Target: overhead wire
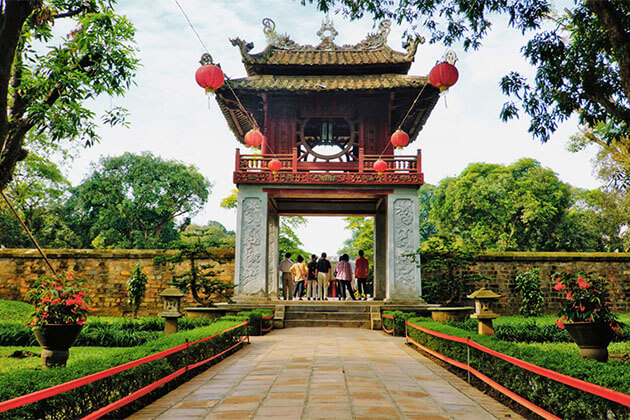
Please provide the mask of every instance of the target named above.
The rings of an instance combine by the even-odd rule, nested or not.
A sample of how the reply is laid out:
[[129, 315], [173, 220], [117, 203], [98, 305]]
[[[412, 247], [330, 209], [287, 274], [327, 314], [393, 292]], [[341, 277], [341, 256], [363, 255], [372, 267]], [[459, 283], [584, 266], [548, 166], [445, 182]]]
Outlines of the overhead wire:
[[[260, 127], [255, 119], [244, 107], [240, 99], [232, 87], [230, 83], [230, 79], [224, 72], [224, 82], [230, 90], [237, 102], [239, 108], [248, 118], [252, 124], [256, 129], [260, 131]], [[204, 42], [183, 8], [177, 0], [174, 1], [182, 13], [187, 22], [199, 41], [206, 53], [210, 54], [210, 53]]]

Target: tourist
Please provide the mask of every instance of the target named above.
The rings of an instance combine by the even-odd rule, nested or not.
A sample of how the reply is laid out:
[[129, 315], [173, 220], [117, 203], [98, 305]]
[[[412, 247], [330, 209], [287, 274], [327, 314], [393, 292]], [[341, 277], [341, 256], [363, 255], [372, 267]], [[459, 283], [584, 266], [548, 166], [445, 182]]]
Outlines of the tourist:
[[308, 268], [302, 256], [298, 255], [296, 263], [291, 267], [290, 271], [293, 276], [294, 280], [295, 286], [293, 290], [292, 298], [298, 297], [301, 301], [304, 290], [304, 283], [308, 275]]
[[318, 300], [328, 300], [328, 284], [330, 279], [331, 271], [331, 266], [330, 262], [326, 259], [327, 255], [325, 252], [322, 252], [321, 257], [318, 261], [317, 266], [318, 292]]
[[316, 296], [317, 282], [317, 257], [314, 253], [311, 257], [311, 261], [307, 264], [308, 270], [308, 276], [306, 281], [307, 285], [307, 300], [311, 300], [311, 298], [316, 299], [317, 295]]
[[290, 258], [292, 254], [287, 252], [285, 255], [285, 259], [282, 260], [279, 265], [279, 269], [281, 273], [282, 285], [284, 300], [289, 300], [291, 293], [293, 289], [293, 279], [292, 275], [290, 271], [294, 263]]
[[339, 262], [336, 269], [337, 274], [336, 276], [339, 282], [340, 286], [341, 295], [340, 299], [347, 300], [346, 289], [347, 289], [349, 293], [352, 300], [356, 300], [354, 296], [354, 292], [351, 285], [352, 277], [352, 269], [349, 263], [349, 254], [344, 254], [339, 258]]
[[367, 286], [367, 280], [369, 273], [369, 261], [364, 256], [364, 250], [359, 250], [359, 256], [355, 262], [355, 276], [357, 280], [357, 289], [361, 298], [364, 300], [367, 300], [368, 293]]

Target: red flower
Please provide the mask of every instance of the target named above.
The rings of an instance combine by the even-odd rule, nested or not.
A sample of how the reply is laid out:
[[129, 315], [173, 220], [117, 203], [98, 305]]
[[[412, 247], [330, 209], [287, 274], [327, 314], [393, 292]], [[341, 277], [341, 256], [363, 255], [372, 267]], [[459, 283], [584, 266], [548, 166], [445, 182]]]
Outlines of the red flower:
[[564, 323], [560, 320], [555, 320], [555, 322], [559, 328], [564, 329], [565, 329]]
[[566, 298], [570, 300], [573, 299], [572, 293], [571, 291], [567, 292], [566, 297]]
[[554, 287], [555, 290], [558, 291], [564, 290], [567, 287], [562, 283], [557, 283]]
[[586, 308], [583, 306], [581, 306], [579, 307], [580, 311], [584, 312]]

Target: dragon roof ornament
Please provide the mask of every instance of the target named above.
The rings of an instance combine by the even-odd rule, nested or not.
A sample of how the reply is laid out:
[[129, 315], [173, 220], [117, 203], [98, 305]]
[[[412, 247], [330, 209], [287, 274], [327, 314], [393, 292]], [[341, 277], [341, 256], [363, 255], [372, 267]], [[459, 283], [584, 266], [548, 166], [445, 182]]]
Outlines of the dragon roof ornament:
[[[356, 44], [347, 44], [339, 46], [334, 41], [335, 37], [339, 34], [328, 14], [323, 21], [321, 26], [317, 33], [321, 40], [320, 44], [316, 46], [308, 45], [301, 45], [292, 40], [288, 34], [281, 34], [277, 32], [275, 22], [269, 18], [264, 18], [262, 22], [268, 45], [267, 49], [272, 48], [289, 51], [306, 51], [310, 52], [325, 51], [365, 51], [376, 50], [387, 48], [387, 42], [388, 36], [391, 30], [391, 21], [388, 19], [382, 20], [379, 24], [378, 31], [368, 34], [365, 39]], [[253, 48], [254, 44], [250, 42], [249, 43], [239, 38], [230, 39], [232, 44], [239, 47], [243, 58], [251, 57], [249, 53]], [[415, 54], [418, 44], [425, 42], [424, 37], [417, 36], [409, 42], [405, 42], [403, 46], [407, 51], [407, 55], [411, 57]]]

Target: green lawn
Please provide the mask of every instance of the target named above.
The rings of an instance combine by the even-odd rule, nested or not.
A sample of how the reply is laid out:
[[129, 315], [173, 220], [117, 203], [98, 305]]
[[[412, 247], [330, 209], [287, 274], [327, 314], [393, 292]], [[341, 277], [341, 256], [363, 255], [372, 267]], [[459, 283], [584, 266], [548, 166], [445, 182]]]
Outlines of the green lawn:
[[30, 321], [30, 316], [33, 311], [33, 306], [29, 304], [23, 302], [13, 301], [4, 300], [0, 299], [0, 320], [5, 321], [17, 321], [25, 324]]
[[[41, 369], [42, 363], [40, 356], [41, 350], [40, 346], [32, 347], [20, 347], [8, 346], [4, 347], [0, 346], [0, 374], [4, 373], [13, 372], [19, 369], [29, 368], [30, 369]], [[121, 351], [121, 348], [95, 347], [72, 347], [70, 350], [70, 356], [67, 364], [70, 366], [77, 361], [97, 356], [107, 356]], [[17, 351], [28, 351], [36, 354], [36, 356], [28, 357], [20, 359], [8, 356]]]

